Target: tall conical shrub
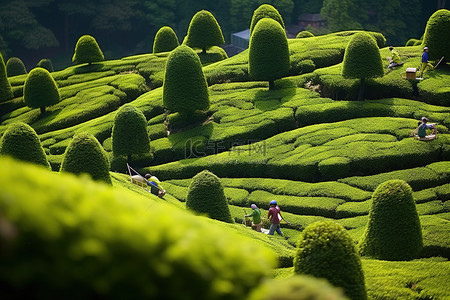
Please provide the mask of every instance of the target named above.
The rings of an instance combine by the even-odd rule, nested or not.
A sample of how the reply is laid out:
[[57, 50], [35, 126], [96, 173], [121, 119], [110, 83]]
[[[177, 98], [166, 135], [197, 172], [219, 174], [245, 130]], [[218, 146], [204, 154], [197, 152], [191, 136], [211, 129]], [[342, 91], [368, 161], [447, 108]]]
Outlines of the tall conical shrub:
[[7, 77], [6, 69], [4, 61], [2, 56], [0, 52], [0, 102], [3, 102], [9, 100], [13, 98], [13, 94], [10, 83]]
[[446, 61], [450, 61], [450, 11], [446, 9], [440, 9], [434, 13], [428, 20], [423, 40], [423, 44], [429, 48], [429, 56], [430, 60], [438, 60], [443, 56]]
[[49, 59], [42, 59], [38, 62], [37, 66], [45, 69], [50, 72], [54, 72], [54, 67], [53, 69], [52, 61]]
[[10, 57], [12, 58], [9, 58], [6, 64], [7, 76], [10, 77], [20, 75], [27, 74], [27, 71], [24, 64], [20, 58], [14, 57]]
[[233, 223], [222, 185], [219, 178], [214, 174], [208, 170], [204, 170], [193, 177], [191, 184], [189, 186], [186, 207], [200, 214], [207, 214], [210, 218], [229, 223]]
[[418, 257], [423, 247], [422, 230], [412, 193], [411, 187], [403, 180], [390, 180], [379, 185], [373, 194], [372, 199], [372, 206], [369, 215], [369, 221], [359, 244], [361, 254], [384, 260], [410, 260]]
[[77, 64], [98, 62], [104, 60], [104, 56], [95, 38], [89, 35], [84, 35], [79, 38], [75, 47], [75, 51], [71, 61], [78, 63]]
[[50, 168], [50, 165], [47, 159], [46, 155], [40, 142], [40, 140], [34, 129], [27, 124], [20, 122], [10, 124], [0, 140], [0, 155], [7, 155], [19, 160], [45, 166], [46, 168]]
[[193, 17], [190, 23], [186, 39], [186, 45], [193, 48], [201, 48], [203, 53], [206, 53], [207, 48], [214, 46], [218, 46], [225, 43], [223, 35], [220, 27], [217, 21], [213, 15], [209, 11], [203, 10], [196, 13]]
[[39, 67], [38, 67], [30, 71], [28, 75], [24, 85], [24, 101], [27, 106], [33, 108], [41, 108], [41, 113], [45, 112], [47, 106], [50, 106], [56, 104], [60, 101], [60, 96], [58, 88], [56, 82], [47, 70]]
[[106, 183], [111, 184], [111, 180], [109, 172], [110, 164], [106, 152], [95, 137], [89, 133], [82, 133], [75, 135], [66, 150], [63, 161], [61, 165], [60, 171], [76, 174], [89, 174], [93, 180], [106, 182]]
[[307, 274], [326, 279], [335, 286], [343, 288], [346, 295], [353, 300], [367, 299], [367, 294], [365, 286], [364, 275], [362, 270], [360, 258], [356, 251], [353, 241], [342, 225], [331, 221], [320, 221], [308, 226], [302, 233], [297, 246], [298, 249], [294, 259], [294, 269], [297, 274]]
[[274, 20], [278, 22], [284, 30], [285, 26], [284, 22], [281, 15], [280, 14], [276, 8], [271, 5], [267, 4], [263, 4], [260, 6], [254, 11], [251, 22], [250, 29], [251, 35], [256, 25], [261, 19], [265, 18], [269, 18]]
[[179, 46], [179, 42], [175, 32], [174, 32], [172, 28], [168, 26], [164, 26], [159, 29], [155, 36], [153, 47], [153, 53], [167, 52], [171, 51], [177, 47]]

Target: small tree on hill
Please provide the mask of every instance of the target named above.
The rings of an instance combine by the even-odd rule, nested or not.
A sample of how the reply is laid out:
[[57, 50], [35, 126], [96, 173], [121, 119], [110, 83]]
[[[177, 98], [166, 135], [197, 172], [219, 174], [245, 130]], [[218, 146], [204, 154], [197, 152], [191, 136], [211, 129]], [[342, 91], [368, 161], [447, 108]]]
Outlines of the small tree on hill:
[[287, 75], [290, 67], [290, 63], [289, 48], [285, 32], [279, 23], [272, 19], [268, 18], [265, 18], [260, 21], [256, 25], [250, 40], [249, 57], [249, 72], [253, 79], [260, 80], [269, 81], [269, 89], [274, 89], [274, 81]]
[[6, 69], [4, 61], [2, 56], [0, 52], [0, 102], [3, 102], [9, 100], [13, 98], [13, 94], [10, 83], [7, 77]]
[[220, 27], [217, 21], [213, 15], [209, 11], [203, 10], [196, 13], [193, 17], [190, 23], [185, 43], [188, 46], [192, 48], [201, 48], [203, 53], [206, 53], [207, 48], [214, 46], [218, 46], [225, 43], [223, 35]]
[[102, 61], [104, 60], [104, 56], [95, 38], [89, 35], [84, 35], [79, 38], [75, 47], [75, 51], [73, 56], [72, 61], [79, 64], [86, 63], [92, 64], [90, 63]]
[[407, 183], [401, 180], [390, 180], [379, 185], [373, 194], [372, 198], [373, 202], [369, 215], [369, 221], [359, 245], [361, 254], [384, 260], [408, 260], [416, 258], [420, 254], [423, 244], [422, 235], [422, 231], [411, 188]]
[[301, 38], [314, 37], [314, 34], [310, 33], [312, 32], [306, 31], [302, 31], [298, 33], [296, 37], [297, 38]]
[[153, 47], [153, 53], [167, 52], [171, 51], [177, 47], [179, 46], [179, 42], [175, 32], [174, 32], [172, 28], [168, 26], [164, 26], [159, 29], [155, 36]]
[[430, 60], [437, 60], [444, 56], [444, 60], [449, 61], [450, 59], [450, 11], [446, 9], [440, 9], [433, 14], [428, 20], [425, 32], [423, 43], [430, 49], [429, 54]]
[[351, 39], [346, 48], [344, 57], [342, 75], [346, 78], [351, 78], [360, 79], [360, 88], [358, 98], [359, 101], [364, 100], [365, 80], [368, 78], [382, 77], [384, 74], [381, 57], [375, 39], [365, 32], [359, 32], [361, 33], [354, 34]]
[[114, 156], [119, 156], [126, 155], [128, 163], [131, 159], [131, 156], [135, 154], [142, 154], [150, 152], [150, 141], [147, 130], [147, 122], [145, 116], [141, 111], [130, 104], [124, 104], [118, 111], [115, 116], [112, 132], [112, 148]]
[[10, 77], [20, 75], [27, 74], [27, 71], [24, 64], [21, 59], [16, 57], [13, 57], [9, 58], [6, 64], [6, 66], [7, 76]]
[[298, 249], [294, 259], [294, 269], [297, 274], [307, 274], [326, 279], [335, 286], [343, 288], [346, 295], [351, 299], [367, 299], [367, 296], [362, 268], [360, 258], [355, 249], [353, 241], [342, 225], [331, 221], [321, 221], [310, 225], [302, 232], [297, 247]]
[[37, 66], [45, 69], [50, 72], [54, 72], [54, 67], [53, 69], [52, 61], [49, 59], [42, 59], [38, 62]]
[[21, 122], [10, 124], [0, 140], [0, 155], [7, 155], [19, 160], [45, 166], [46, 168], [51, 169], [45, 153], [40, 142], [40, 140], [33, 128], [26, 124]]
[[66, 150], [63, 161], [61, 165], [60, 171], [69, 172], [75, 174], [79, 174], [86, 173], [90, 175], [92, 179], [97, 181], [99, 180], [111, 184], [111, 180], [109, 170], [110, 164], [106, 152], [95, 137], [89, 133], [81, 133], [76, 135], [75, 135]]
[[189, 186], [186, 207], [200, 214], [207, 214], [210, 218], [229, 223], [233, 223], [222, 185], [219, 178], [214, 174], [208, 170], [204, 170], [193, 177], [191, 184]]
[[171, 52], [166, 63], [165, 76], [163, 87], [163, 103], [171, 111], [177, 112], [181, 115], [188, 115], [193, 113], [197, 110], [208, 110], [210, 104], [207, 84], [199, 57], [191, 48], [181, 45]]
[[46, 107], [56, 104], [60, 101], [60, 96], [58, 88], [56, 82], [47, 70], [39, 67], [30, 71], [24, 85], [24, 101], [27, 106], [33, 108], [40, 108], [41, 113], [45, 113]]
[[285, 25], [283, 20], [280, 14], [277, 9], [276, 9], [271, 5], [267, 4], [263, 4], [257, 8], [254, 12], [252, 18], [250, 28], [250, 33], [253, 34], [256, 25], [261, 19], [266, 18], [270, 18], [278, 22], [284, 30], [285, 29]]

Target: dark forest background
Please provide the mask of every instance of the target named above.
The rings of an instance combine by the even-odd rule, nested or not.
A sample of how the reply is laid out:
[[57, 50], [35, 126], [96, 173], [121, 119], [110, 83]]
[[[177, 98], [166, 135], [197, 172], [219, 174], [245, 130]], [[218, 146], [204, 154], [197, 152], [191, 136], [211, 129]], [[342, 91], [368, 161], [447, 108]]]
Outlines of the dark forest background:
[[205, 9], [213, 13], [221, 26], [226, 40], [229, 41], [231, 33], [247, 29], [254, 9], [263, 3], [272, 4], [279, 10], [287, 24], [296, 23], [299, 15], [305, 13], [321, 13], [328, 21], [328, 28], [322, 29], [323, 33], [354, 29], [363, 29], [381, 32], [385, 35], [389, 44], [404, 45], [409, 38], [420, 38], [423, 34], [427, 19], [435, 11], [440, 8], [448, 8], [447, 0], [265, 0], [94, 0], [0, 0], [0, 49], [5, 59], [12, 56], [21, 58], [29, 70], [42, 58], [51, 58], [56, 69], [62, 68], [71, 64], [71, 59], [76, 41], [82, 34], [90, 34], [96, 38], [107, 59], [119, 58], [128, 55], [151, 52], [154, 35], [161, 26], [167, 25], [173, 27], [181, 42], [185, 35], [190, 20], [197, 11]]

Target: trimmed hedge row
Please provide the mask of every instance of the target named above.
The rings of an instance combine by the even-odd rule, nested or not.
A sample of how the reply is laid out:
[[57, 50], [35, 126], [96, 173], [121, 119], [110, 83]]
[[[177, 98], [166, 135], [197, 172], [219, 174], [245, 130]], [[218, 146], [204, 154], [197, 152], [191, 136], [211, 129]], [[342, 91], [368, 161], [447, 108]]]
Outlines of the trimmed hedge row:
[[3, 58], [3, 57], [0, 52], [0, 102], [4, 102], [9, 100], [13, 98], [13, 91], [12, 93], [11, 85], [7, 77], [7, 73], [6, 68]]

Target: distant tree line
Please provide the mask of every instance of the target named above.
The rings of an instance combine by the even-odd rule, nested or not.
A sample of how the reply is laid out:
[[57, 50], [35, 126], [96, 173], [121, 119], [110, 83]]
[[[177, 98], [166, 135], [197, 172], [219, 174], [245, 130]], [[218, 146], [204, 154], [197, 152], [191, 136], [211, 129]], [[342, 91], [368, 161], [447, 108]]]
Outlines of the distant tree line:
[[0, 50], [6, 57], [15, 56], [19, 57], [27, 64], [35, 64], [44, 56], [63, 57], [65, 62], [70, 63], [70, 55], [78, 38], [85, 34], [94, 35], [105, 51], [106, 58], [119, 57], [130, 54], [151, 52], [153, 38], [160, 27], [167, 26], [173, 27], [181, 42], [185, 36], [189, 22], [194, 14], [203, 9], [212, 12], [218, 21], [224, 33], [225, 39], [228, 41], [231, 33], [249, 28], [253, 12], [260, 4], [267, 3], [276, 7], [283, 17], [286, 24], [294, 23], [301, 13], [321, 13], [328, 21], [328, 27], [325, 32], [353, 29], [364, 29], [383, 32], [390, 44], [405, 44], [409, 38], [422, 36], [427, 19], [438, 8], [448, 7], [447, 0], [289, 0], [222, 0], [218, 1], [200, 0], [101, 0], [97, 1], [85, 0], [3, 0], [0, 9]]

